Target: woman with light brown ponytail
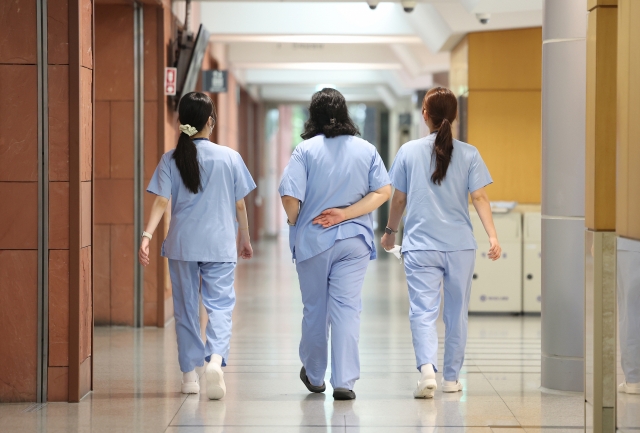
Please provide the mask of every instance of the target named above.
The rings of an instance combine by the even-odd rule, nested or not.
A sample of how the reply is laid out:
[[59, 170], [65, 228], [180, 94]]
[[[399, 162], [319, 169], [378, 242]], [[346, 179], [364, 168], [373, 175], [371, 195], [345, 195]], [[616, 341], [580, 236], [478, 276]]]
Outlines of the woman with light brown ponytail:
[[429, 136], [406, 143], [400, 148], [389, 174], [395, 190], [392, 201], [388, 223], [381, 244], [388, 251], [395, 246], [395, 237], [402, 215], [407, 210], [402, 247], [410, 301], [410, 320], [417, 365], [421, 377], [414, 392], [414, 398], [432, 398], [437, 388], [436, 379], [438, 338], [436, 324], [440, 306], [440, 285], [444, 286], [445, 349], [442, 388], [443, 392], [457, 392], [462, 390], [459, 373], [463, 364], [467, 335], [468, 307], [477, 246], [468, 210], [469, 193], [490, 240], [489, 258], [496, 260], [501, 256], [501, 250], [494, 225], [489, 201], [484, 188], [493, 181], [476, 147], [453, 139], [451, 125], [457, 116], [457, 99], [450, 90], [440, 87], [429, 90], [424, 99], [422, 113], [430, 132]]

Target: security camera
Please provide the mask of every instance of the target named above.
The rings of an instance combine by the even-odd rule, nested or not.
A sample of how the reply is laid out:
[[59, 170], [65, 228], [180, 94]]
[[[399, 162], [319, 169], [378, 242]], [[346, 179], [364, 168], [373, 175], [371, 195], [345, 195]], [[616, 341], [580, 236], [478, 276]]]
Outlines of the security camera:
[[369, 6], [370, 9], [372, 10], [376, 9], [380, 1], [381, 0], [367, 0], [367, 2]]
[[410, 13], [413, 11], [417, 3], [417, 1], [413, 0], [404, 0], [402, 1], [401, 2], [402, 6], [405, 12]]
[[476, 13], [476, 17], [481, 24], [486, 25], [489, 21], [491, 17], [491, 14], [487, 13]]

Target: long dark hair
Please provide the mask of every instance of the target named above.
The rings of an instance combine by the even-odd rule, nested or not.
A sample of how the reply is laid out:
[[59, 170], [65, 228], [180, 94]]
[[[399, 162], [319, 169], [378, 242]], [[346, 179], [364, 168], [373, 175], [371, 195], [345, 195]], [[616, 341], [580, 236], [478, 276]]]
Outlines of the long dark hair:
[[[197, 149], [195, 144], [189, 135], [185, 132], [181, 132], [173, 156], [184, 184], [191, 193], [196, 194], [202, 189], [201, 183], [200, 166], [197, 159]], [[178, 111], [179, 111], [179, 120], [181, 125], [189, 125], [200, 132], [206, 125], [210, 116], [215, 124], [217, 116], [213, 102], [206, 94], [198, 92], [192, 92], [186, 94], [180, 99]]]
[[350, 117], [348, 111], [344, 96], [337, 90], [329, 88], [325, 88], [313, 94], [309, 109], [310, 116], [304, 127], [304, 131], [300, 137], [306, 140], [316, 136], [316, 135], [323, 134], [328, 138], [344, 135], [350, 135], [354, 136], [360, 134], [357, 127]]
[[423, 100], [423, 110], [431, 120], [433, 125], [437, 131], [432, 156], [436, 163], [436, 167], [431, 177], [432, 182], [440, 186], [446, 175], [452, 157], [453, 147], [452, 124], [457, 115], [457, 100], [454, 94], [448, 89], [440, 87], [436, 87], [428, 91]]

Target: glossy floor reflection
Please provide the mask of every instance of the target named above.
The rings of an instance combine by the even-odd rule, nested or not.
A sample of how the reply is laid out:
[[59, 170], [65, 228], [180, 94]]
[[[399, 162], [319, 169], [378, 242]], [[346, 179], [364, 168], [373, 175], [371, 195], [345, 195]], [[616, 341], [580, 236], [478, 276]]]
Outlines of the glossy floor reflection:
[[[576, 432], [583, 428], [583, 397], [548, 394], [540, 392], [540, 317], [470, 316], [469, 342], [462, 377], [465, 391], [456, 395], [437, 392], [433, 400], [414, 400], [411, 393], [417, 379], [408, 318], [408, 302], [403, 269], [397, 260], [383, 253], [381, 259], [371, 263], [364, 288], [361, 342], [362, 375], [356, 386], [357, 400], [350, 402], [334, 402], [329, 387], [326, 394], [310, 395], [298, 379], [300, 364], [297, 354], [302, 309], [295, 270], [284, 243], [264, 242], [256, 246], [256, 258], [239, 266], [237, 281], [237, 308], [234, 314], [234, 331], [229, 366], [225, 369], [228, 394], [223, 401], [208, 401], [205, 393], [187, 397], [179, 393], [181, 376], [178, 367], [173, 322], [165, 329], [96, 328], [95, 333], [95, 391], [79, 404], [50, 403], [40, 410], [25, 412], [29, 404], [0, 405], [0, 431], [86, 432], [126, 432], [293, 433], [345, 432], [349, 433], [462, 431], [511, 433], [516, 432]], [[441, 336], [445, 329], [440, 322]]]

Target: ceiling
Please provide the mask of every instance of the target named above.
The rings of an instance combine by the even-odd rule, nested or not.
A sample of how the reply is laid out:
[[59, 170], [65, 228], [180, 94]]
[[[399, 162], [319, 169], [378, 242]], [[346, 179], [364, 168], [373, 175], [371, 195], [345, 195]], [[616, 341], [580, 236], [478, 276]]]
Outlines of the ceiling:
[[[542, 0], [424, 0], [416, 2], [382, 1], [372, 11], [366, 1], [268, 1], [213, 1], [200, 1], [199, 7], [202, 24], [212, 33], [212, 42], [225, 48], [228, 68], [255, 95], [266, 101], [308, 101], [315, 90], [322, 85], [334, 85], [351, 101], [382, 102], [391, 108], [420, 89], [434, 85], [434, 73], [440, 82], [449, 68], [449, 52], [464, 35], [470, 32], [541, 26], [542, 20]], [[489, 23], [481, 24], [477, 17], [478, 13], [490, 14]], [[414, 2], [415, 9], [407, 14], [402, 7]]]

